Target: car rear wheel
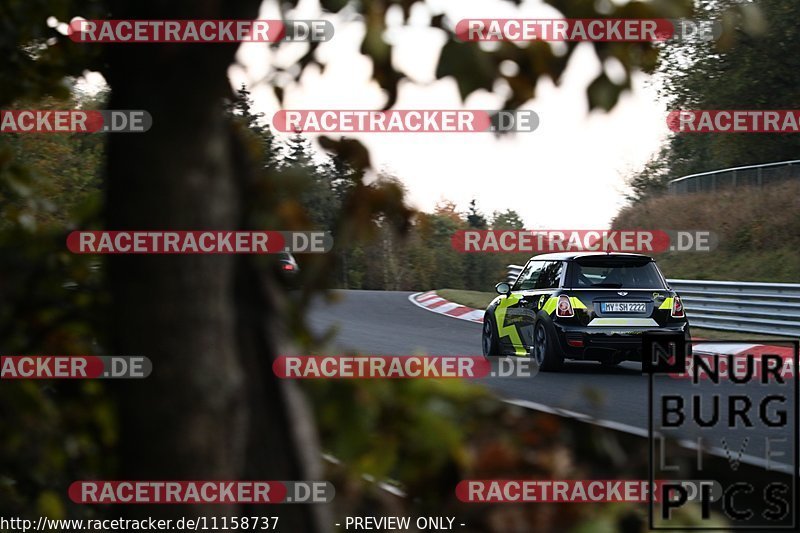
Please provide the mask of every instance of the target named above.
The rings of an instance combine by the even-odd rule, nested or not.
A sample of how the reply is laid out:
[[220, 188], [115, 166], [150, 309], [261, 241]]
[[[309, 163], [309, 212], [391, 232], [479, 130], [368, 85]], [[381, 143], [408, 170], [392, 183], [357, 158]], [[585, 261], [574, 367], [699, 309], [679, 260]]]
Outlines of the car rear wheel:
[[482, 341], [483, 355], [486, 357], [499, 355], [499, 348], [496, 333], [496, 327], [494, 326], [494, 322], [489, 315], [484, 317], [482, 336]]
[[559, 369], [563, 362], [563, 358], [558, 355], [554, 345], [555, 339], [551, 335], [543, 321], [539, 320], [534, 330], [534, 339], [532, 351], [532, 355], [537, 362], [541, 371], [555, 371]]

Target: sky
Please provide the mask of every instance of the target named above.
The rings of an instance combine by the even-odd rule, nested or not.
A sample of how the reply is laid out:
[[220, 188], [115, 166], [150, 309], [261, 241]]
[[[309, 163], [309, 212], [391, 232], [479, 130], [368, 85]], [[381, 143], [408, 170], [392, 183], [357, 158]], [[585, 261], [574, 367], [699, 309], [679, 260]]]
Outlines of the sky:
[[[374, 168], [400, 178], [407, 190], [410, 205], [429, 212], [442, 200], [451, 200], [464, 212], [473, 197], [484, 214], [511, 209], [518, 211], [528, 228], [571, 229], [605, 229], [625, 201], [626, 178], [644, 165], [668, 135], [665, 106], [657, 100], [651, 77], [640, 73], [633, 77], [633, 90], [623, 94], [612, 112], [588, 111], [585, 89], [603, 67], [611, 78], [622, 68], [612, 63], [601, 65], [588, 42], [578, 45], [558, 88], [547, 78], [539, 79], [535, 98], [522, 106], [539, 114], [540, 126], [533, 132], [498, 138], [490, 133], [374, 133], [352, 134], [369, 148]], [[298, 83], [274, 77], [271, 65], [291, 66], [305, 50], [306, 43], [284, 44], [277, 53], [265, 43], [244, 43], [239, 50], [236, 63], [229, 70], [230, 83], [237, 89], [243, 82], [251, 90], [255, 110], [270, 118], [280, 107], [269, 85], [276, 82], [285, 88], [284, 109], [381, 109], [386, 98], [371, 77], [371, 62], [358, 52], [365, 28], [355, 13], [345, 12], [325, 17], [335, 24], [334, 38], [318, 47], [318, 57], [326, 66], [324, 75], [316, 68], [307, 68]], [[498, 109], [506, 97], [501, 83], [492, 92], [480, 91], [462, 103], [454, 79], [435, 80], [434, 74], [445, 33], [427, 26], [431, 13], [444, 12], [452, 22], [464, 18], [556, 18], [560, 14], [537, 0], [526, 1], [519, 9], [501, 0], [427, 0], [415, 7], [408, 25], [403, 25], [399, 11], [389, 16], [389, 30], [384, 37], [394, 45], [393, 63], [412, 79], [402, 83], [395, 109]], [[289, 19], [320, 18], [317, 0], [302, 0]], [[264, 0], [258, 18], [275, 19], [280, 15], [273, 0]]]

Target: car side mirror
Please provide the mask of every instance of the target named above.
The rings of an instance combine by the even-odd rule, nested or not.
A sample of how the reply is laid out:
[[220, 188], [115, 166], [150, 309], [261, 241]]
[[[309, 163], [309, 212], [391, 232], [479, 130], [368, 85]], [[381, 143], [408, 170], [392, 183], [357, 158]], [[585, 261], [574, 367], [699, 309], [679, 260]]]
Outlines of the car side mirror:
[[497, 293], [501, 294], [502, 295], [506, 295], [510, 294], [511, 290], [511, 287], [509, 283], [505, 282], [501, 282], [497, 284], [495, 288]]

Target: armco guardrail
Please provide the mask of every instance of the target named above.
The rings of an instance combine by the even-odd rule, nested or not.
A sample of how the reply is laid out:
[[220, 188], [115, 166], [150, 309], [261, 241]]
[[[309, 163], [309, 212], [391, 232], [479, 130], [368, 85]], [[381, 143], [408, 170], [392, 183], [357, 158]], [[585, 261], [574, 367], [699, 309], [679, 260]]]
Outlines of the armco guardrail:
[[668, 191], [672, 194], [687, 194], [697, 192], [717, 191], [721, 189], [745, 186], [758, 187], [800, 178], [800, 160], [791, 160], [757, 165], [729, 168], [690, 175], [670, 180], [668, 184]]
[[716, 329], [791, 336], [800, 338], [800, 284], [762, 283], [752, 282], [678, 280], [668, 280], [669, 285], [679, 293], [686, 308], [691, 325]]
[[[769, 283], [729, 281], [708, 281], [669, 279], [668, 284], [680, 294], [688, 315], [690, 324], [694, 326], [722, 330], [800, 337], [800, 284]], [[508, 265], [508, 281], [514, 281], [523, 267], [518, 265]]]
[[507, 278], [508, 282], [514, 282], [524, 266], [516, 265], [508, 265]]

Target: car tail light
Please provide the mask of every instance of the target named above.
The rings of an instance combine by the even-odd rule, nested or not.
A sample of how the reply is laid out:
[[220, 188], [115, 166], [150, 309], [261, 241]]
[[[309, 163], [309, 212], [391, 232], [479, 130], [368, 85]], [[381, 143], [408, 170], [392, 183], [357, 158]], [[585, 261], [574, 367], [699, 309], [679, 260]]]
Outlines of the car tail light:
[[568, 333], [567, 338], [567, 344], [572, 347], [576, 347], [579, 348], [584, 347], [584, 341], [581, 336], [569, 335]]
[[570, 317], [574, 316], [574, 312], [570, 301], [568, 296], [562, 295], [558, 298], [558, 303], [556, 311], [556, 315], [559, 317]]
[[671, 316], [677, 318], [681, 318], [685, 317], [684, 307], [681, 300], [679, 296], [675, 296], [673, 299], [673, 303], [671, 312]]

